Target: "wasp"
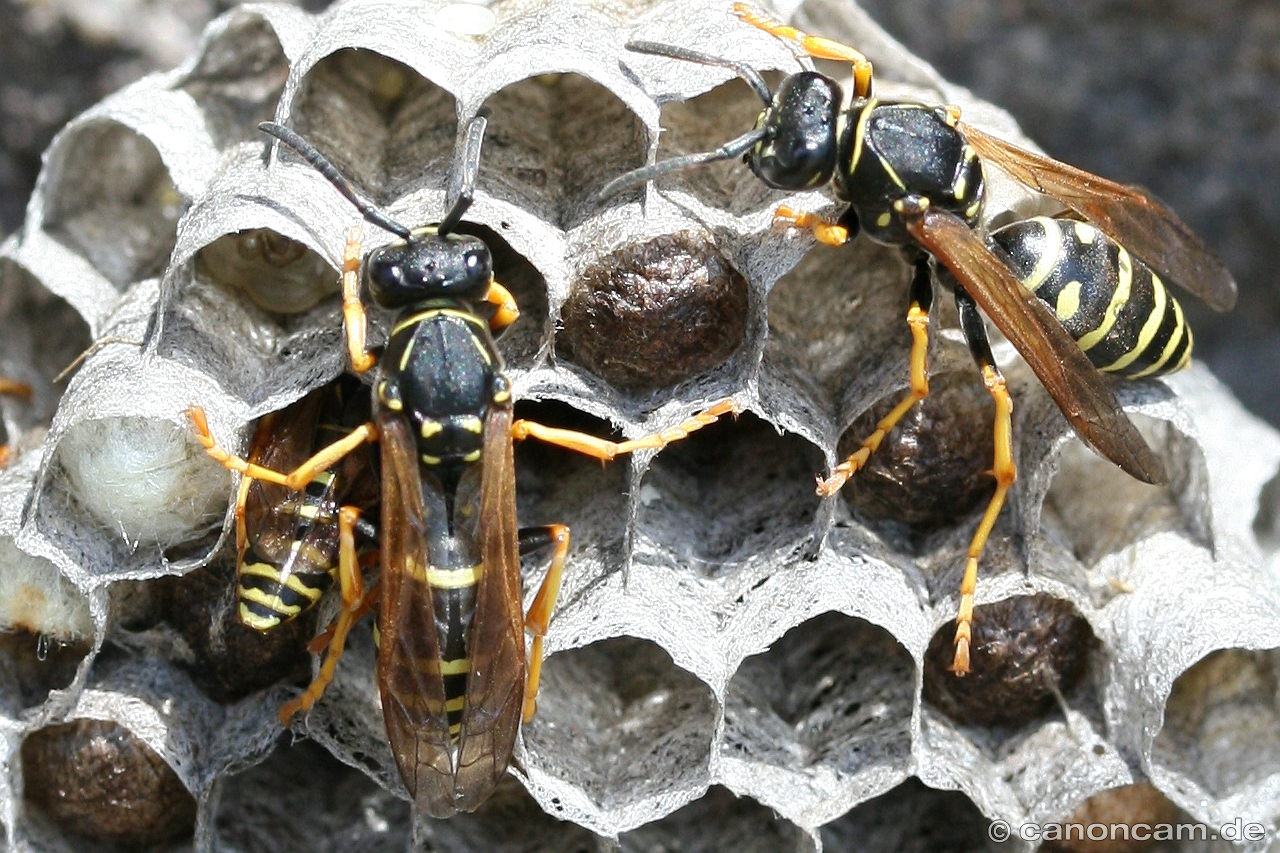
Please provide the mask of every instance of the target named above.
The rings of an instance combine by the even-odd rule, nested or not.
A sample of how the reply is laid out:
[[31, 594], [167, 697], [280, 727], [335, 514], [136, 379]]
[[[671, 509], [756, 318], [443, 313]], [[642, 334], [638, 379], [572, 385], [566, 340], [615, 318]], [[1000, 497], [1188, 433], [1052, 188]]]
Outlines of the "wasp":
[[[969, 547], [956, 626], [953, 672], [968, 672], [977, 564], [1016, 473], [1011, 441], [1012, 401], [991, 353], [982, 314], [988, 317], [1021, 354], [1084, 442], [1142, 482], [1163, 482], [1164, 466], [1120, 407], [1101, 370], [1128, 376], [1153, 376], [1184, 366], [1192, 343], [1181, 310], [1160, 279], [1173, 281], [1218, 310], [1234, 305], [1235, 283], [1225, 265], [1171, 210], [1144, 193], [1002, 141], [960, 121], [958, 107], [880, 100], [872, 95], [872, 64], [854, 48], [785, 26], [738, 2], [733, 9], [738, 18], [787, 42], [810, 57], [851, 63], [854, 89], [847, 107], [839, 83], [813, 70], [790, 74], [773, 93], [757, 70], [740, 62], [665, 44], [632, 41], [630, 50], [733, 69], [766, 104], [753, 129], [712, 151], [682, 156], [640, 168], [611, 181], [600, 193], [601, 200], [662, 175], [741, 155], [752, 172], [770, 187], [793, 191], [831, 186], [847, 210], [836, 220], [779, 206], [774, 221], [810, 231], [818, 242], [840, 246], [862, 229], [875, 242], [901, 247], [913, 271], [907, 320], [911, 330], [910, 392], [868, 435], [858, 450], [817, 483], [819, 495], [832, 495], [859, 470], [897, 422], [928, 393], [927, 349], [933, 259], [951, 275], [962, 331], [996, 406], [994, 471], [997, 487]], [[1031, 190], [1053, 198], [1082, 221], [1057, 220], [1016, 223], [983, 239], [984, 162], [1002, 170]]]
[[[363, 257], [360, 226], [347, 232], [342, 275], [344, 325], [352, 368], [359, 374], [373, 369], [371, 417], [286, 473], [235, 457], [216, 443], [198, 409], [190, 410], [198, 436], [212, 457], [246, 477], [300, 492], [363, 445], [376, 441], [380, 447], [380, 507], [377, 531], [380, 573], [376, 588], [365, 591], [354, 538], [361, 508], [345, 504], [339, 511], [338, 579], [343, 607], [327, 634], [326, 658], [312, 686], [282, 710], [282, 717], [308, 710], [320, 696], [340, 656], [345, 636], [363, 612], [376, 606], [378, 637], [377, 675], [387, 733], [400, 774], [417, 808], [438, 818], [476, 809], [506, 771], [520, 723], [533, 717], [546, 633], [570, 546], [570, 529], [561, 523], [519, 530], [516, 517], [513, 441], [533, 438], [608, 461], [623, 453], [662, 447], [738, 409], [732, 400], [723, 401], [669, 429], [620, 443], [513, 417], [512, 389], [493, 335], [516, 321], [519, 307], [494, 277], [492, 255], [484, 242], [457, 230], [472, 198], [487, 118], [481, 113], [468, 124], [456, 199], [441, 222], [411, 230], [367, 203], [324, 156], [293, 130], [269, 122], [259, 126], [320, 171], [366, 220], [397, 238]], [[520, 553], [552, 545], [551, 564], [528, 612], [522, 613]], [[384, 350], [377, 358], [365, 347], [366, 311], [361, 296], [362, 281], [376, 306], [396, 312]], [[524, 632], [534, 638], [526, 656]]]

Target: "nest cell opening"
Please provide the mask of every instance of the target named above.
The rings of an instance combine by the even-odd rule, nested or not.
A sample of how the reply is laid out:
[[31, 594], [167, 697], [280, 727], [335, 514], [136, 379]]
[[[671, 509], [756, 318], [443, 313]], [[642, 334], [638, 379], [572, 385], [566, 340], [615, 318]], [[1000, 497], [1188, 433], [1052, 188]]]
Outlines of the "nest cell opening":
[[365, 774], [339, 761], [318, 745], [308, 740], [290, 744], [288, 735], [283, 736], [280, 746], [264, 762], [224, 781], [216, 818], [217, 833], [223, 843], [240, 850], [301, 850], [324, 851], [405, 849], [410, 835], [410, 805], [382, 788]]
[[122, 291], [133, 282], [161, 274], [176, 243], [177, 223], [187, 204], [174, 185], [154, 143], [123, 125], [104, 120], [76, 126], [50, 154], [48, 195], [49, 203], [44, 225], [49, 234], [86, 258], [106, 279]]
[[577, 73], [537, 75], [503, 87], [485, 101], [491, 111], [486, 144], [487, 154], [482, 156], [480, 183], [487, 192], [567, 231], [594, 217], [598, 211], [596, 193], [630, 163], [641, 164], [644, 156], [644, 127], [638, 116], [607, 88]]
[[66, 833], [93, 844], [79, 849], [113, 850], [118, 849], [143, 850], [163, 847], [193, 834], [197, 803], [172, 768], [128, 729], [109, 721], [82, 719], [38, 730], [27, 736], [21, 747], [23, 786], [29, 831], [56, 838]]
[[[53, 467], [55, 488], [45, 490], [47, 498], [66, 488], [70, 500], [55, 510], [52, 506], [40, 513], [57, 512], [56, 518], [42, 518], [42, 530], [52, 526], [59, 534], [84, 536], [86, 530], [68, 531], [67, 517], [82, 518], [86, 528], [110, 533], [109, 539], [121, 540], [131, 550], [144, 542], [171, 549], [220, 528], [230, 490], [230, 472], [206, 455], [187, 427], [164, 420], [135, 417], [111, 417], [84, 421], [67, 429], [57, 445]], [[110, 571], [116, 560], [92, 566], [98, 571]], [[81, 551], [72, 542], [72, 553]]]
[[621, 834], [617, 840], [621, 853], [650, 853], [654, 851], [680, 850], [686, 853], [714, 853], [731, 850], [744, 853], [800, 853], [813, 850], [812, 841], [798, 826], [777, 815], [775, 811], [750, 797], [739, 797], [722, 786], [711, 786], [703, 796], [661, 819]]
[[1280, 756], [1280, 650], [1225, 649], [1211, 653], [1187, 670], [1174, 683], [1164, 709], [1164, 724], [1153, 744], [1153, 760], [1191, 781], [1210, 796], [1219, 799], [1255, 796], [1258, 789], [1274, 784]]
[[1205, 536], [1187, 503], [1196, 497], [1190, 494], [1184, 452], [1192, 452], [1186, 440], [1170, 425], [1138, 415], [1129, 415], [1170, 472], [1170, 482], [1165, 485], [1150, 485], [1139, 481], [1095, 453], [1078, 440], [1069, 441], [1061, 452], [1058, 471], [1052, 481], [1044, 502], [1045, 512], [1067, 538], [1077, 559], [1090, 568], [1105, 558], [1159, 532], [1189, 533], [1197, 539]]
[[886, 793], [867, 801], [821, 829], [823, 848], [831, 851], [857, 850], [872, 853], [936, 853], [940, 851], [994, 851], [1006, 849], [1004, 845], [995, 843], [988, 835], [989, 821], [968, 797], [958, 791], [943, 791], [927, 787], [917, 778], [911, 777]]
[[474, 813], [457, 815], [447, 820], [421, 821], [418, 832], [430, 840], [431, 850], [443, 853], [466, 853], [477, 851], [556, 851], [560, 853], [594, 853], [598, 850], [596, 836], [589, 831], [570, 822], [558, 819], [544, 811], [533, 798], [512, 775], [508, 773], [498, 784], [489, 798]]
[[0, 258], [0, 321], [5, 333], [0, 340], [0, 379], [18, 381], [32, 388], [30, 400], [14, 394], [0, 394], [0, 410], [4, 411], [6, 425], [16, 425], [18, 430], [49, 423], [64, 389], [53, 380], [91, 345], [91, 337], [87, 323], [65, 300], [52, 294], [27, 270], [11, 260]]
[[802, 773], [816, 765], [824, 765], [843, 775], [854, 776], [873, 769], [890, 770], [907, 767], [910, 754], [915, 665], [907, 651], [883, 628], [844, 614], [828, 611], [791, 629], [765, 652], [745, 659], [727, 685], [725, 712], [725, 754]]
[[949, 671], [954, 659], [955, 620], [947, 622], [935, 633], [926, 652], [923, 690], [925, 701], [960, 724], [1017, 728], [1054, 711], [1056, 698], [1069, 693], [1085, 674], [1095, 639], [1088, 622], [1067, 602], [1043, 594], [1013, 597], [974, 608], [971, 672], [962, 678]]
[[552, 655], [545, 660], [536, 716], [522, 730], [526, 748], [543, 772], [578, 787], [602, 809], [623, 807], [679, 790], [686, 790], [709, 782], [708, 766], [716, 716], [716, 699], [708, 686], [690, 673], [676, 666], [667, 652], [651, 642], [630, 637], [616, 637]]
[[232, 294], [245, 299], [266, 312], [285, 315], [305, 312], [327, 298], [336, 297], [340, 291], [340, 275], [327, 261], [303, 244], [267, 228], [246, 230], [224, 235], [198, 251], [195, 257], [196, 280], [208, 281]]
[[769, 334], [766, 351], [770, 357], [794, 364], [832, 396], [834, 408], [862, 383], [877, 377], [876, 371], [891, 369], [904, 380], [908, 377], [911, 335], [906, 322], [910, 274], [897, 251], [862, 239], [841, 247], [815, 246], [798, 265], [775, 283], [768, 300]]
[[[685, 101], [672, 101], [662, 105], [660, 115], [661, 136], [657, 162], [682, 155], [710, 151], [753, 128], [763, 107], [761, 101], [743, 81], [735, 79]], [[658, 180], [659, 188], [684, 188], [707, 206], [742, 216], [773, 206], [779, 193], [771, 189], [752, 173], [739, 157], [706, 165]], [[765, 80], [774, 89], [782, 78], [777, 72], [765, 72]]]
[[739, 349], [746, 336], [750, 306], [749, 286], [708, 235], [689, 230], [625, 245], [592, 263], [579, 274], [561, 311], [561, 329], [557, 336], [557, 355], [588, 370], [614, 386], [630, 390], [645, 391], [677, 384], [718, 367]]
[[795, 434], [779, 434], [771, 424], [751, 414], [742, 414], [736, 420], [729, 416], [666, 448], [655, 457], [641, 484], [637, 531], [668, 552], [676, 561], [687, 564], [704, 576], [715, 577], [757, 560], [769, 560], [798, 548], [809, 537], [821, 501], [814, 492], [813, 477], [824, 466], [819, 450]]
[[495, 230], [479, 223], [465, 221], [457, 228], [458, 232], [474, 236], [484, 241], [490, 251], [494, 267], [494, 280], [510, 292], [521, 313], [516, 322], [501, 333], [498, 339], [498, 346], [507, 367], [519, 370], [535, 366], [552, 332], [546, 282], [545, 278], [527, 258], [518, 252]]
[[[406, 65], [370, 50], [342, 49], [324, 58], [307, 73], [293, 106], [294, 128], [335, 164], [338, 171], [376, 202], [383, 205], [419, 189], [443, 189], [452, 160], [457, 124], [455, 97]], [[411, 227], [426, 223], [405, 223]]]
[[200, 106], [205, 116], [205, 123], [215, 144], [220, 150], [238, 142], [260, 139], [257, 124], [271, 119], [288, 76], [289, 64], [277, 34], [266, 19], [254, 13], [241, 10], [233, 13], [224, 30], [207, 44], [194, 69], [184, 80], [182, 87]]

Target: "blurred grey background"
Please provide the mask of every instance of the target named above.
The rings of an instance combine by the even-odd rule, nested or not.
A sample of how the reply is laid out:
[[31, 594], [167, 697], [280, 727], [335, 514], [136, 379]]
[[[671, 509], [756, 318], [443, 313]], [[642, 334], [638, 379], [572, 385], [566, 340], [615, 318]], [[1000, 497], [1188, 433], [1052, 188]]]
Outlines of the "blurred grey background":
[[[1122, 182], [1141, 184], [1168, 203], [1228, 261], [1242, 289], [1236, 312], [1219, 317], [1190, 298], [1183, 300], [1197, 335], [1197, 352], [1252, 410], [1280, 426], [1280, 215], [1280, 4], [1272, 0], [1133, 0], [1124, 3], [1099, 0], [864, 0], [863, 4], [884, 27], [948, 77], [1009, 110], [1051, 155]], [[0, 234], [17, 228], [38, 170], [40, 153], [61, 124], [108, 93], [147, 72], [176, 64], [192, 49], [205, 22], [233, 4], [211, 0], [0, 0]], [[304, 0], [308, 9], [324, 8], [327, 0]]]

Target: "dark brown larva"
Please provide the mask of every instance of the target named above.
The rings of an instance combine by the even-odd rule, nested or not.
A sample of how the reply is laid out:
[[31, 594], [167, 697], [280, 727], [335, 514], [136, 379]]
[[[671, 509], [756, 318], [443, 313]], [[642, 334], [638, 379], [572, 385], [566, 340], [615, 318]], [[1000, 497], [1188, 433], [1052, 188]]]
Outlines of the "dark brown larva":
[[113, 722], [80, 720], [51, 727], [30, 734], [21, 746], [26, 802], [61, 830], [118, 845], [121, 849], [136, 850], [175, 841], [191, 834], [196, 816], [196, 802], [170, 766], [131, 733]]
[[924, 699], [958, 723], [989, 726], [1021, 726], [1048, 709], [1054, 701], [1054, 691], [1067, 692], [1085, 672], [1092, 636], [1088, 623], [1066, 602], [1047, 595], [1019, 596], [976, 607], [971, 672], [962, 679], [951, 672], [954, 625], [948, 621], [933, 637], [925, 658]]
[[714, 368], [725, 361], [741, 344], [745, 336], [749, 303], [747, 282], [704, 235], [682, 232], [623, 247], [588, 267], [580, 276], [561, 312], [562, 328], [557, 340], [558, 353], [621, 388], [644, 390], [674, 384]]
[[[996, 483], [989, 474], [992, 464], [994, 405], [974, 370], [962, 370], [930, 377], [930, 395], [913, 407], [891, 431], [863, 469], [843, 487], [842, 493], [857, 516], [878, 526], [890, 524], [905, 526], [908, 537], [914, 540], [957, 521], [990, 499]], [[836, 455], [843, 457], [851, 453], [897, 403], [899, 395], [893, 394], [864, 413], [845, 432]]]

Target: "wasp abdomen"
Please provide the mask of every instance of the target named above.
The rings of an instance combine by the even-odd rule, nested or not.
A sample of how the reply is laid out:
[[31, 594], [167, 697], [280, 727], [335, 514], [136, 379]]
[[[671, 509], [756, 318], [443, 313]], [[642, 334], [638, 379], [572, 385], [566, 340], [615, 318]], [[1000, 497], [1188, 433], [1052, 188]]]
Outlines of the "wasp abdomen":
[[991, 234], [992, 241], [1003, 250], [1018, 279], [1050, 307], [1093, 364], [1101, 370], [1134, 377], [1162, 375], [1187, 366], [1193, 340], [1181, 308], [1154, 270], [1088, 222], [1039, 216], [1002, 227]]

